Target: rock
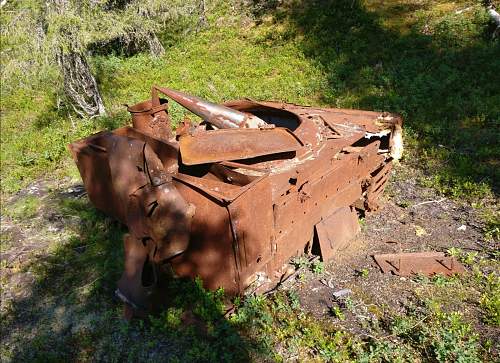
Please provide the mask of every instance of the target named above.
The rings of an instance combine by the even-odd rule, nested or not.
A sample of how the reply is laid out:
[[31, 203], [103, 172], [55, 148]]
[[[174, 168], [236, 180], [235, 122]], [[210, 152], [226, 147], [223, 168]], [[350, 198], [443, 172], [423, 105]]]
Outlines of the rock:
[[352, 294], [352, 290], [348, 289], [342, 289], [332, 293], [334, 294], [331, 294], [337, 299], [347, 295]]

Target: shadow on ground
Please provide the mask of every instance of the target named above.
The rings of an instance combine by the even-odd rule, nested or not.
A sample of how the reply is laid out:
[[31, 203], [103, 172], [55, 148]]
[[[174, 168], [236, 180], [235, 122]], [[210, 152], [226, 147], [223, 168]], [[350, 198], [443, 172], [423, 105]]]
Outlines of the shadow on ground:
[[[480, 32], [487, 20], [478, 15], [459, 22], [450, 17], [438, 22], [409, 27], [405, 31], [383, 24], [383, 11], [404, 14], [426, 9], [413, 6], [395, 8], [388, 5], [380, 6], [378, 12], [369, 10], [356, 0], [296, 2], [296, 6], [276, 12], [277, 22], [287, 21], [291, 28], [281, 34], [275, 31], [265, 42], [299, 41], [306, 57], [319, 64], [328, 76], [328, 90], [323, 96], [323, 102], [339, 106], [400, 112], [405, 118], [408, 133], [415, 142], [420, 154], [421, 167], [441, 179], [439, 183], [453, 193], [455, 188], [466, 191], [470, 182], [485, 183], [498, 193], [498, 122], [500, 118], [500, 72], [500, 43]], [[2, 313], [2, 359], [16, 361], [71, 361], [75, 360], [132, 361], [158, 360], [167, 361], [249, 361], [250, 350], [269, 354], [264, 348], [242, 337], [222, 315], [220, 297], [217, 293], [206, 292], [196, 282], [178, 281], [171, 288], [177, 297], [165, 313], [147, 322], [137, 321], [129, 324], [121, 318], [121, 303], [113, 299], [116, 283], [121, 272], [123, 258], [122, 237], [125, 232], [122, 227], [91, 207], [86, 198], [55, 196], [49, 216], [40, 223], [40, 235], [46, 232], [45, 223], [60, 219], [63, 225], [73, 221], [67, 235], [60, 230], [61, 241], [56, 241], [20, 268], [34, 272], [35, 282], [23, 287], [27, 292], [26, 296], [14, 300]], [[186, 324], [191, 311], [196, 324]]]
[[168, 309], [159, 315], [143, 321], [135, 320], [129, 323], [122, 318], [122, 304], [113, 295], [123, 267], [123, 256], [122, 237], [125, 232], [124, 227], [93, 208], [85, 196], [73, 196], [56, 192], [53, 196], [49, 195], [44, 204], [43, 218], [40, 222], [40, 235], [44, 234], [44, 225], [57, 230], [62, 240], [55, 240], [43, 251], [38, 252], [20, 268], [25, 271], [29, 271], [36, 277], [32, 283], [22, 287], [26, 293], [2, 308], [2, 360], [21, 361], [81, 361], [85, 360], [110, 361], [238, 361], [249, 361], [249, 348], [256, 354], [267, 354], [263, 349], [249, 340], [241, 337], [234, 326], [224, 318], [223, 293], [204, 291], [200, 281], [178, 280], [172, 283], [166, 293], [173, 297]]

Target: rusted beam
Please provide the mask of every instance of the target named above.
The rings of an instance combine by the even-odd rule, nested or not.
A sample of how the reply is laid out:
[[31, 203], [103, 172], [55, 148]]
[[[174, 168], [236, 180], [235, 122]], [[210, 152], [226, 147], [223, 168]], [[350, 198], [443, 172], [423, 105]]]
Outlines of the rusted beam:
[[184, 107], [204, 120], [219, 128], [247, 128], [265, 127], [267, 123], [254, 115], [245, 113], [222, 105], [216, 104], [182, 92], [167, 88], [154, 86], [154, 88], [163, 93]]
[[201, 132], [192, 135], [188, 134], [181, 136], [179, 140], [180, 150], [182, 163], [189, 165], [193, 165], [225, 161], [232, 161], [285, 152], [294, 152], [300, 149], [303, 145], [298, 138], [285, 128], [275, 128], [267, 129], [230, 129]]

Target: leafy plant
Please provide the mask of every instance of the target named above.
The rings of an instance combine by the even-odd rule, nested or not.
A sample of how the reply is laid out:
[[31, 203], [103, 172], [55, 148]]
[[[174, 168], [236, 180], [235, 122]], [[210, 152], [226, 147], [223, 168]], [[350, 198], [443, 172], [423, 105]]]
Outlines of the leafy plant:
[[496, 275], [493, 272], [486, 276], [486, 287], [485, 291], [482, 295], [480, 300], [480, 304], [484, 311], [484, 317], [485, 321], [494, 325], [500, 326], [500, 277]]
[[357, 275], [363, 278], [365, 278], [369, 276], [369, 269], [367, 268], [363, 268], [361, 269], [356, 271]]
[[314, 260], [311, 267], [313, 273], [318, 274], [324, 273], [325, 269], [324, 263], [318, 260]]
[[330, 314], [336, 318], [337, 318], [341, 320], [345, 320], [345, 316], [340, 307], [336, 305], [332, 305], [329, 310], [330, 310]]

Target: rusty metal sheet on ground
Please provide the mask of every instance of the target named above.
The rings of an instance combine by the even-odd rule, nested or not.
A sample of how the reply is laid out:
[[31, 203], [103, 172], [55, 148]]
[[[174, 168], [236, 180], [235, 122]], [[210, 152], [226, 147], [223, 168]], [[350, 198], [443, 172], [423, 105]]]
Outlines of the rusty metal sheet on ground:
[[182, 135], [179, 141], [181, 158], [183, 163], [187, 165], [195, 165], [216, 162], [246, 159], [266, 155], [297, 151], [303, 145], [291, 132], [284, 128], [273, 128], [271, 129], [226, 129], [203, 132], [192, 135]]
[[445, 256], [445, 254], [441, 252], [419, 252], [416, 253], [381, 254], [373, 256], [376, 262], [384, 273], [392, 273], [401, 276], [409, 276], [419, 274], [430, 276], [437, 274], [451, 275], [459, 273], [465, 272], [465, 268], [452, 256]]

